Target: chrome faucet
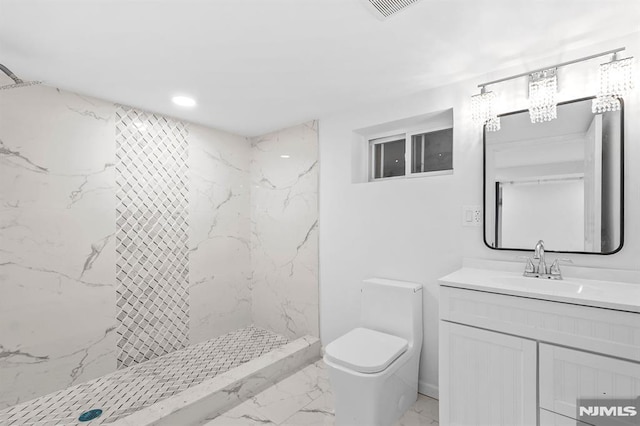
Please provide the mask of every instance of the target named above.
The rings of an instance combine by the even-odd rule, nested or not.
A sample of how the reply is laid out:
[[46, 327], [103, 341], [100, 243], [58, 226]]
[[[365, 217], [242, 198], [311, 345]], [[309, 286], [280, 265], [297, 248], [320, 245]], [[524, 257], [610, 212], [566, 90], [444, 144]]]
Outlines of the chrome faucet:
[[540, 275], [544, 275], [548, 273], [545, 259], [545, 255], [544, 244], [543, 240], [539, 240], [536, 245], [534, 250], [534, 254], [533, 258], [538, 260], [538, 264], [536, 268], [535, 272]]
[[[526, 256], [523, 256], [526, 260], [525, 270], [523, 276], [528, 277], [556, 280], [562, 280], [562, 275], [560, 269], [560, 262], [565, 262], [572, 263], [571, 259], [562, 258], [558, 258], [552, 263], [551, 267], [547, 267], [545, 256], [544, 240], [539, 240], [536, 245], [534, 251], [533, 259]], [[539, 260], [536, 265], [533, 260]]]

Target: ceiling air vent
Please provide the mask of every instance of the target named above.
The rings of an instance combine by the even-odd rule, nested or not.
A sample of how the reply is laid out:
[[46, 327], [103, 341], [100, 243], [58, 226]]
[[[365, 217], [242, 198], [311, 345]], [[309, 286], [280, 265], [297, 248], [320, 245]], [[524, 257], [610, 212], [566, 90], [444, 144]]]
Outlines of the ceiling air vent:
[[420, 0], [364, 0], [366, 4], [367, 4], [373, 8], [378, 16], [378, 17], [387, 18], [392, 15]]

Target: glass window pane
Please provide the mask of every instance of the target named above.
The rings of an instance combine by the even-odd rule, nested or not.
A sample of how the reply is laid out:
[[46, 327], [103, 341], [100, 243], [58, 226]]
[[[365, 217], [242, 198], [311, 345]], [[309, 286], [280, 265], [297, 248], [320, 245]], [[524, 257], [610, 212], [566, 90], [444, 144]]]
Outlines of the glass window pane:
[[373, 175], [375, 179], [382, 177], [382, 151], [383, 145], [381, 144], [375, 144], [374, 147], [374, 153], [373, 151], [374, 159], [374, 171]]
[[412, 148], [414, 153], [420, 152], [419, 158], [412, 160], [412, 173], [426, 172], [446, 170], [452, 170], [453, 129], [445, 129], [439, 131], [431, 132], [412, 136]]
[[383, 165], [383, 170], [382, 177], [388, 177], [403, 176], [405, 173], [405, 139], [382, 143], [383, 149], [382, 161]]
[[411, 172], [415, 173], [424, 172], [423, 144], [424, 146], [424, 134], [418, 135], [412, 135], [412, 167]]

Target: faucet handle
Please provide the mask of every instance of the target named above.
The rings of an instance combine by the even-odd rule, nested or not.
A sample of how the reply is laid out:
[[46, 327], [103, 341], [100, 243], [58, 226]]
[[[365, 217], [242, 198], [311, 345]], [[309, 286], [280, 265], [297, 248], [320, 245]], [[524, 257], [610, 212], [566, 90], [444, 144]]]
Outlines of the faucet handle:
[[572, 264], [574, 262], [570, 259], [566, 258], [559, 258], [555, 259], [550, 268], [550, 274], [555, 275], [560, 275], [560, 266], [559, 266], [561, 262], [568, 263]]
[[529, 256], [520, 255], [515, 257], [518, 259], [524, 259], [526, 260], [525, 271], [524, 269], [525, 274], [528, 273], [535, 273], [535, 267], [532, 260]]

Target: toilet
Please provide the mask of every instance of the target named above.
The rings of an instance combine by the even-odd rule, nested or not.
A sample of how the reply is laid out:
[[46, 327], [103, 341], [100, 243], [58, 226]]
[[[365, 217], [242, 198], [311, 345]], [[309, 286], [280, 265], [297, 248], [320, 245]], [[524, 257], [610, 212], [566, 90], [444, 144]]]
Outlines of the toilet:
[[377, 278], [364, 280], [361, 292], [361, 314], [358, 326], [330, 343], [325, 348], [324, 361], [328, 368], [330, 382], [335, 398], [335, 418], [337, 426], [389, 426], [403, 414], [417, 399], [419, 360], [423, 337], [422, 318], [422, 285], [413, 283]]

